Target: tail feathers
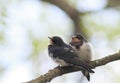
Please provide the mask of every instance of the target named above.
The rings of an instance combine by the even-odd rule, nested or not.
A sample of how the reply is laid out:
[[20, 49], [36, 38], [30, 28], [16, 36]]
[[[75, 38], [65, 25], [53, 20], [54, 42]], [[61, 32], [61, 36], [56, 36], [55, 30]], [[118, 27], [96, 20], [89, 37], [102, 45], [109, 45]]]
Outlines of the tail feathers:
[[88, 81], [90, 81], [90, 74], [87, 72], [85, 72], [85, 75]]
[[90, 73], [95, 73], [91, 68], [86, 66], [87, 67], [82, 68], [85, 70], [89, 72]]
[[96, 73], [89, 67], [83, 67], [77, 66], [83, 69], [82, 70], [86, 71], [90, 73]]
[[85, 77], [86, 77], [89, 82], [90, 80], [90, 75], [88, 71], [84, 71], [84, 69], [82, 72]]
[[96, 73], [90, 68], [85, 69], [90, 73]]

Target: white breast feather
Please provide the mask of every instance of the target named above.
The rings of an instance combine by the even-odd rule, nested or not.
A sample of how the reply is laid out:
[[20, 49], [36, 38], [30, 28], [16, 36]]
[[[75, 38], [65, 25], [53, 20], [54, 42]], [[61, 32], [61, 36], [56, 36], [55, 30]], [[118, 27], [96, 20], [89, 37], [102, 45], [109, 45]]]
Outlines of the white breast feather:
[[53, 60], [55, 62], [62, 66], [68, 66], [69, 64], [65, 62], [65, 61], [58, 58], [54, 58], [52, 53], [49, 54], [49, 55]]
[[87, 43], [83, 43], [83, 45], [81, 46], [79, 51], [75, 51], [77, 52], [79, 57], [84, 60], [89, 61], [93, 58], [92, 57], [93, 53], [91, 44], [88, 42]]

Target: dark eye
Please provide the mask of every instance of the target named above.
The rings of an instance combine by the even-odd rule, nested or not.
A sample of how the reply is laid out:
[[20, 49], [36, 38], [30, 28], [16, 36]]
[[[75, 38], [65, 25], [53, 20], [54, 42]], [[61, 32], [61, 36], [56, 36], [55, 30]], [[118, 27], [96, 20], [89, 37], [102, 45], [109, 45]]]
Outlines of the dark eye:
[[73, 40], [76, 38], [72, 37], [72, 41]]

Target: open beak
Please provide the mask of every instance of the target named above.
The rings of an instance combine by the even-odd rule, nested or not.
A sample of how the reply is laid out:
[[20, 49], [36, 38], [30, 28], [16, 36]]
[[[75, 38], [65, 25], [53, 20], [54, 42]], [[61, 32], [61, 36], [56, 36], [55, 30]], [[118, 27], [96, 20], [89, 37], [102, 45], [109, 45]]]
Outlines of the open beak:
[[52, 40], [51, 36], [50, 38], [49, 36], [48, 38]]
[[51, 37], [47, 37], [50, 39], [50, 45], [53, 45], [53, 42]]

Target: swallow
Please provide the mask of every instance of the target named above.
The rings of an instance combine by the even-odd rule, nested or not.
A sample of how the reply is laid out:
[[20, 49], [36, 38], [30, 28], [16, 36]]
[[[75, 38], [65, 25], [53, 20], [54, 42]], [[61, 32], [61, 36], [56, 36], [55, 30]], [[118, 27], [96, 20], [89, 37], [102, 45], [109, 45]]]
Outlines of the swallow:
[[82, 60], [80, 60], [78, 56], [77, 55], [77, 54], [73, 48], [69, 45], [65, 43], [62, 39], [63, 38], [61, 38], [58, 36], [52, 36], [54, 37], [49, 37], [50, 41], [50, 44], [48, 46], [48, 51], [49, 55], [53, 60], [54, 61], [60, 65], [61, 66], [72, 66], [70, 65], [75, 66], [77, 66], [81, 68], [82, 68], [90, 73], [94, 73], [94, 71], [93, 71], [91, 66]]
[[[80, 34], [77, 33], [73, 35], [70, 42], [71, 47], [76, 51], [77, 55], [79, 58], [77, 59], [82, 60], [87, 63], [88, 63], [92, 60], [93, 52], [92, 45], [89, 43], [91, 42], [89, 42]], [[82, 70], [83, 75], [87, 78], [88, 81], [90, 81], [90, 75], [88, 71], [86, 71]]]

